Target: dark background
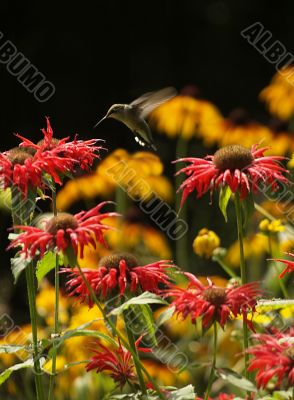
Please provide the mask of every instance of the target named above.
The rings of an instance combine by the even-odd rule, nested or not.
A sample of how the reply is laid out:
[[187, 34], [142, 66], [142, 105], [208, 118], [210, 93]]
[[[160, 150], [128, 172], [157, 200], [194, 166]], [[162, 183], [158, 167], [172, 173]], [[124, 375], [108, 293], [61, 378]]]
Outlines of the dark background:
[[110, 149], [123, 145], [135, 151], [136, 143], [132, 141], [126, 128], [115, 121], [108, 121], [95, 130], [91, 130], [94, 124], [113, 102], [127, 102], [144, 92], [172, 85], [179, 90], [184, 86], [192, 83], [198, 86], [203, 96], [217, 104], [225, 115], [234, 107], [245, 106], [255, 118], [266, 119], [264, 108], [257, 100], [258, 93], [268, 82], [276, 70], [260, 54], [241, 37], [240, 31], [259, 20], [290, 52], [294, 52], [293, 43], [293, 26], [294, 2], [289, 0], [273, 1], [266, 0], [226, 1], [113, 1], [63, 2], [58, 5], [36, 2], [20, 2], [5, 8], [1, 3], [1, 22], [0, 29], [6, 39], [10, 39], [15, 45], [56, 87], [56, 93], [48, 102], [40, 103], [12, 76], [7, 72], [5, 65], [0, 65], [1, 101], [0, 131], [1, 135], [1, 151], [17, 143], [11, 134], [16, 131], [36, 139], [44, 122], [44, 116], [49, 115], [57, 137], [78, 132], [83, 137], [97, 136], [107, 139]]
[[[203, 97], [215, 103], [226, 116], [235, 107], [244, 106], [255, 119], [266, 122], [269, 117], [263, 104], [258, 101], [258, 94], [268, 83], [276, 69], [239, 34], [242, 30], [258, 20], [272, 33], [274, 38], [281, 41], [289, 52], [294, 53], [293, 36], [294, 2], [285, 0], [275, 1], [263, 0], [229, 1], [128, 1], [62, 2], [56, 6], [49, 2], [20, 2], [11, 6], [1, 4], [1, 22], [0, 29], [5, 39], [9, 39], [56, 87], [55, 95], [47, 102], [41, 104], [16, 79], [7, 72], [5, 64], [0, 66], [1, 97], [0, 117], [1, 151], [15, 146], [18, 142], [13, 133], [17, 132], [36, 141], [41, 137], [40, 128], [45, 126], [44, 116], [50, 116], [55, 136], [60, 137], [79, 133], [82, 139], [97, 137], [106, 139], [109, 151], [121, 146], [133, 152], [139, 149], [126, 127], [113, 120], [107, 120], [93, 132], [93, 126], [105, 113], [111, 104], [117, 102], [128, 102], [145, 92], [171, 85], [179, 90], [187, 84], [196, 84]], [[6, 229], [11, 223], [9, 217], [1, 215], [1, 260], [4, 264], [1, 273], [2, 302], [11, 302], [12, 309], [21, 311], [25, 304], [19, 302], [19, 288], [25, 294], [24, 282], [20, 281], [12, 296], [12, 278], [9, 269], [8, 255], [3, 250], [7, 243]], [[217, 207], [211, 207], [208, 213], [208, 199], [200, 199], [192, 219], [197, 222], [193, 235], [203, 226], [218, 228], [224, 225]], [[159, 149], [159, 155], [166, 163], [167, 169], [174, 157], [175, 142], [161, 135], [156, 135], [155, 140]], [[200, 143], [191, 142], [190, 153], [196, 153]], [[235, 231], [223, 232], [224, 240], [230, 236], [235, 237]]]

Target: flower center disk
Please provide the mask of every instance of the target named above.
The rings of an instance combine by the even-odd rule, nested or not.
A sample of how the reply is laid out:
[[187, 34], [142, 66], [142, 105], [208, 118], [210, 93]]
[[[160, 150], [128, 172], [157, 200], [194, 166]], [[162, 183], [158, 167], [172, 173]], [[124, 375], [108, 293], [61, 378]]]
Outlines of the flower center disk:
[[62, 230], [66, 231], [68, 229], [73, 229], [73, 230], [78, 228], [78, 223], [76, 219], [73, 215], [67, 213], [63, 213], [53, 217], [48, 221], [47, 228], [46, 230], [51, 234], [55, 235], [58, 231], [58, 230]]
[[14, 165], [18, 164], [20, 165], [24, 165], [26, 160], [33, 157], [31, 156], [33, 155], [29, 154], [26, 150], [24, 150], [17, 147], [8, 151], [7, 157], [11, 162]]
[[132, 255], [128, 253], [116, 253], [118, 254], [113, 254], [108, 256], [102, 257], [99, 263], [99, 266], [103, 266], [109, 269], [114, 268], [118, 269], [119, 268], [119, 264], [121, 260], [125, 260], [126, 263], [129, 268], [137, 267], [138, 266], [138, 262], [136, 258]]
[[220, 288], [216, 287], [214, 288], [210, 288], [206, 289], [203, 293], [203, 298], [208, 302], [216, 306], [218, 306], [225, 303], [226, 299], [226, 292], [224, 288]]
[[232, 171], [235, 170], [241, 170], [247, 167], [254, 161], [254, 157], [249, 149], [240, 145], [230, 145], [222, 148], [216, 151], [213, 158], [213, 163], [220, 171], [224, 171], [228, 169]]

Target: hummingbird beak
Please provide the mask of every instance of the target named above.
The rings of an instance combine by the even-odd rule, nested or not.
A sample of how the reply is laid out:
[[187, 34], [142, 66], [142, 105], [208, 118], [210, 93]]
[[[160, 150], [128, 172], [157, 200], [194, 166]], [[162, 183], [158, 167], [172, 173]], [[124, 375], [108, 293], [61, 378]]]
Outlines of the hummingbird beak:
[[100, 120], [99, 120], [93, 128], [93, 129], [97, 127], [101, 122], [107, 118], [107, 115], [105, 116]]

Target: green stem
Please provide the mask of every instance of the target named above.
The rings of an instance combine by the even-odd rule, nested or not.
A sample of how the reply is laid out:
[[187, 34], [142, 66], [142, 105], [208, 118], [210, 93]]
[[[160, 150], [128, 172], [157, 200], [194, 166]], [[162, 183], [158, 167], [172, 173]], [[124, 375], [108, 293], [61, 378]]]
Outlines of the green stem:
[[[30, 318], [31, 322], [32, 330], [33, 347], [34, 369], [34, 377], [36, 390], [36, 394], [37, 400], [45, 400], [44, 394], [41, 374], [42, 374], [39, 355], [38, 345], [37, 322], [36, 299], [36, 292], [34, 271], [34, 267], [33, 263], [29, 263], [25, 270], [26, 276], [26, 281], [29, 305]], [[21, 192], [14, 186], [11, 191], [12, 197], [12, 217], [14, 226], [21, 225], [27, 225], [29, 222], [29, 214], [25, 212], [27, 210], [25, 209], [26, 203]]]
[[[124, 313], [125, 328], [127, 333], [129, 344], [133, 351], [137, 356], [139, 358], [138, 352], [136, 346], [134, 336], [132, 331], [129, 326], [129, 321], [128, 314]], [[134, 362], [137, 374], [142, 392], [145, 396], [147, 396], [147, 392], [145, 383], [141, 367], [141, 364], [139, 363], [134, 359]]]
[[212, 365], [208, 382], [208, 384], [204, 400], [208, 400], [214, 380], [215, 374], [216, 361], [217, 345], [217, 325], [216, 320], [213, 325], [214, 334], [213, 341], [213, 354]]
[[106, 322], [111, 329], [120, 340], [121, 342], [132, 355], [135, 362], [139, 363], [142, 370], [148, 379], [155, 389], [157, 393], [159, 398], [163, 400], [167, 400], [165, 396], [161, 391], [159, 386], [156, 381], [152, 378], [144, 366], [140, 362], [140, 360], [136, 353], [133, 350], [125, 339], [116, 328], [115, 324], [112, 321], [107, 315], [105, 311], [102, 307], [87, 279], [81, 267], [77, 263], [77, 267], [82, 278], [93, 300], [102, 314]]
[[117, 212], [123, 215], [125, 214], [128, 208], [128, 201], [129, 203], [128, 195], [125, 189], [122, 187], [118, 185], [116, 187], [115, 194], [116, 212]]
[[213, 256], [213, 260], [217, 262], [228, 275], [232, 278], [237, 278], [238, 276], [222, 259], [218, 256]]
[[[270, 232], [268, 236], [269, 253], [272, 258], [273, 258], [273, 263], [277, 274], [280, 274], [280, 272], [277, 264], [275, 260], [274, 261], [275, 255], [273, 251], [272, 242]], [[282, 278], [280, 279], [278, 279], [279, 284], [282, 292], [285, 298], [285, 299], [289, 299], [289, 295], [283, 280]]]
[[[176, 261], [177, 265], [184, 269], [188, 269], [189, 264], [188, 245], [188, 237], [187, 233], [176, 241]], [[176, 159], [182, 158], [187, 156], [188, 146], [188, 141], [180, 135], [177, 140], [176, 153]], [[175, 206], [176, 212], [180, 212], [180, 216], [182, 220], [187, 221], [187, 203], [184, 203], [180, 211], [181, 196], [178, 194], [175, 198]], [[175, 186], [177, 191], [182, 183], [184, 178], [180, 175], [175, 175]], [[181, 168], [180, 163], [175, 163], [176, 171], [177, 173]]]
[[42, 372], [40, 364], [39, 354], [38, 347], [37, 322], [36, 302], [35, 291], [36, 291], [33, 267], [32, 262], [27, 266], [26, 270], [26, 277], [29, 306], [30, 316], [32, 328], [33, 348], [34, 361], [35, 383], [36, 388], [37, 400], [44, 400], [44, 395], [43, 388], [41, 376]]
[[[59, 287], [60, 286], [59, 281], [59, 262], [58, 255], [56, 252], [55, 269], [55, 297], [54, 320], [54, 336], [59, 334]], [[55, 345], [55, 341], [53, 341], [52, 358], [52, 368], [51, 373], [49, 381], [49, 385], [48, 400], [53, 400], [54, 388], [54, 381], [56, 374], [57, 347]], [[56, 187], [52, 191], [52, 202], [53, 212], [54, 216], [57, 216], [56, 197]]]
[[[246, 269], [244, 252], [243, 241], [244, 237], [243, 236], [243, 221], [241, 208], [241, 204], [239, 192], [235, 192], [235, 206], [237, 222], [238, 238], [239, 242], [240, 256], [240, 261], [241, 279], [242, 285], [247, 284]], [[244, 348], [245, 370], [245, 378], [249, 380], [249, 374], [247, 370], [248, 366], [249, 358], [249, 354], [246, 352], [249, 346], [248, 331], [248, 327], [244, 320], [243, 322], [243, 338]]]

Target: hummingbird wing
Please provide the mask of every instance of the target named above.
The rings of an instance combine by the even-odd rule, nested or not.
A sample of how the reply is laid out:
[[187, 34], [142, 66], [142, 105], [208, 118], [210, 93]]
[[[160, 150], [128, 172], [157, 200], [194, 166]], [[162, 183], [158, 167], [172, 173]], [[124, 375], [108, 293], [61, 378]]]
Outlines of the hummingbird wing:
[[137, 107], [139, 113], [142, 118], [146, 118], [152, 111], [160, 105], [173, 97], [177, 94], [176, 89], [172, 87], [168, 87], [158, 91], [150, 92], [144, 94], [137, 99], [133, 101], [130, 105], [131, 106]]

